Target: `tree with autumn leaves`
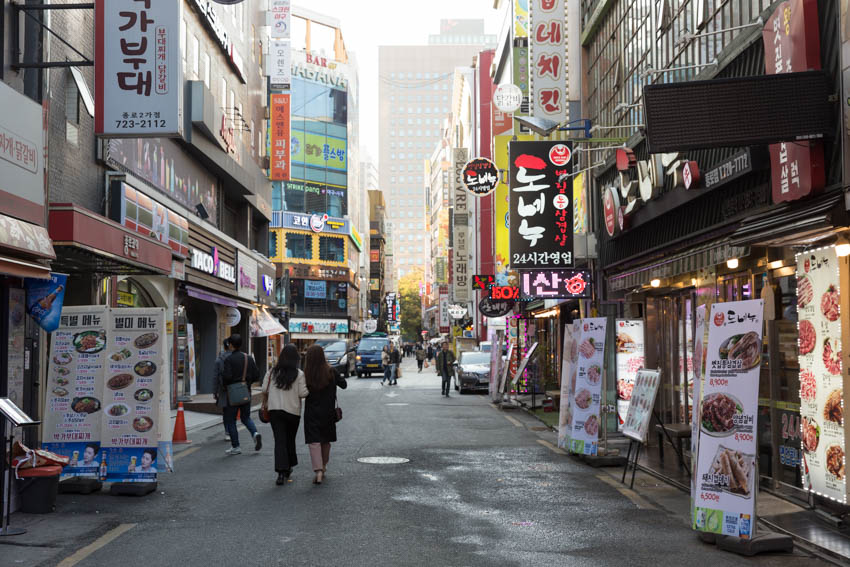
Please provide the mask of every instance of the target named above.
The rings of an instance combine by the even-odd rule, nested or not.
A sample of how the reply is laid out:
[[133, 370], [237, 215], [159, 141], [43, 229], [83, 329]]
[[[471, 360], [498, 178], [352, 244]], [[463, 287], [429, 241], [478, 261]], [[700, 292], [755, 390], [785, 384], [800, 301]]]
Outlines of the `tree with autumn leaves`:
[[398, 288], [401, 316], [401, 336], [405, 342], [414, 342], [421, 339], [422, 321], [420, 289], [420, 283], [424, 281], [424, 271], [420, 268], [414, 268], [413, 270], [398, 280]]

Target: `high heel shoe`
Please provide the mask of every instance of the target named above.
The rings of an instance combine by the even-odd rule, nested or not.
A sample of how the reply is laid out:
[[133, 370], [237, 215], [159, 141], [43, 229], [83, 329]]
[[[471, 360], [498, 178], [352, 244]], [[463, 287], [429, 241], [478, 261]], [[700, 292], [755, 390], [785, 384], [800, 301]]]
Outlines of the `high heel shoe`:
[[324, 471], [321, 470], [317, 472], [315, 477], [313, 483], [318, 485], [322, 484], [322, 482], [324, 478]]

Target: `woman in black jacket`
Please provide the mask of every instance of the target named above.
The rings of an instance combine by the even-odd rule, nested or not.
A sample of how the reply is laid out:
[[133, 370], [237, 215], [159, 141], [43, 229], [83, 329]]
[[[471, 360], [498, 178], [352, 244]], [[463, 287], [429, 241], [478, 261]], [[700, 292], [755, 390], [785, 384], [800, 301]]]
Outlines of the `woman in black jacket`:
[[323, 349], [316, 344], [306, 350], [304, 373], [309, 394], [305, 401], [305, 442], [308, 444], [313, 468], [315, 473], [314, 484], [321, 484], [324, 479], [330, 451], [330, 443], [336, 442], [336, 404], [337, 386], [343, 389], [347, 388], [347, 382], [327, 363]]

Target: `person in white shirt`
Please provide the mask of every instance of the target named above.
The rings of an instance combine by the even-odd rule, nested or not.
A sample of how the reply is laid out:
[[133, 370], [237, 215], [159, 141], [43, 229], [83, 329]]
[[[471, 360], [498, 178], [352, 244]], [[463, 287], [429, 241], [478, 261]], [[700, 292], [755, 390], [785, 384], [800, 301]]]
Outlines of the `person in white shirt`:
[[302, 399], [309, 395], [303, 371], [299, 369], [299, 355], [297, 347], [290, 343], [282, 349], [276, 365], [268, 371], [263, 382], [263, 391], [268, 392], [267, 399], [264, 403], [269, 411], [269, 418], [275, 441], [274, 455], [275, 459], [275, 470], [278, 474], [276, 484], [281, 485], [288, 481], [294, 467], [297, 463], [295, 440], [297, 431], [299, 427], [302, 408]]

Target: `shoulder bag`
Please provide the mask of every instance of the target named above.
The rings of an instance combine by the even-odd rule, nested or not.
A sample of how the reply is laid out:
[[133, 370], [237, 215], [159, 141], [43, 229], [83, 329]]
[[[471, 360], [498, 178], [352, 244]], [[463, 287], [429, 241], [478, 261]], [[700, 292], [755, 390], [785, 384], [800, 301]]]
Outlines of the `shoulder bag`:
[[241, 381], [236, 383], [228, 384], [226, 388], [228, 403], [231, 406], [239, 406], [249, 404], [251, 400], [251, 394], [245, 381], [246, 377], [248, 360], [247, 355], [243, 353], [244, 359], [243, 369]]
[[259, 420], [263, 423], [269, 423], [270, 419], [270, 413], [268, 408], [268, 404], [269, 390], [272, 379], [271, 372], [269, 369], [268, 374], [268, 382], [265, 389], [263, 393], [262, 404], [260, 409], [258, 413]]
[[335, 397], [335, 408], [334, 419], [335, 423], [336, 423], [342, 420], [343, 416], [343, 412], [341, 407], [339, 407], [338, 401]]

